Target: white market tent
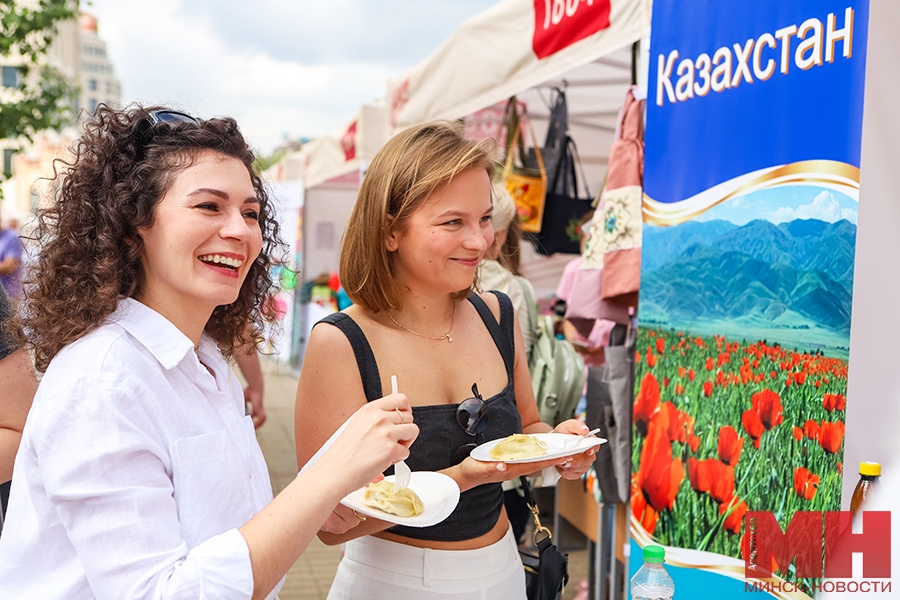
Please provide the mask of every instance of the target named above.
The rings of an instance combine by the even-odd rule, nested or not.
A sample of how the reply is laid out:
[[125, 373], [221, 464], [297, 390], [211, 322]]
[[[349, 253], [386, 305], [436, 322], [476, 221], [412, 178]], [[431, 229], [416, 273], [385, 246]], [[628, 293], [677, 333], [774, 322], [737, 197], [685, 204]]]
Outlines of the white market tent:
[[[391, 133], [429, 120], [464, 118], [516, 95], [527, 104], [540, 140], [546, 129], [540, 125], [550, 115], [547, 103], [550, 88], [567, 86], [572, 137], [584, 139], [583, 158], [605, 156], [611, 143], [617, 114], [632, 78], [631, 46], [649, 31], [649, 9], [647, 0], [613, 1], [608, 27], [542, 57], [535, 52], [540, 49], [535, 32], [547, 24], [554, 27], [550, 18], [542, 22], [532, 0], [503, 0], [491, 8], [468, 20], [430, 56], [406, 73], [388, 82]], [[577, 11], [590, 10], [595, 3], [571, 1], [564, 3], [545, 2], [549, 6], [554, 4], [574, 6], [572, 21], [585, 17]], [[566, 16], [562, 15], [559, 27], [566, 26]]]
[[364, 104], [356, 115], [343, 126], [309, 143], [295, 154], [301, 165], [302, 178], [307, 189], [317, 187], [330, 180], [363, 170], [374, 155], [387, 140], [387, 124], [385, 107], [377, 104]]
[[387, 139], [387, 121], [384, 107], [376, 104], [367, 104], [362, 106], [357, 114], [341, 127], [303, 146], [301, 150], [287, 155], [265, 172], [266, 180], [275, 182], [301, 180], [305, 191], [305, 197], [299, 253], [302, 259], [301, 275], [304, 280], [313, 278], [322, 273], [337, 269], [340, 236], [358, 190], [361, 172]]

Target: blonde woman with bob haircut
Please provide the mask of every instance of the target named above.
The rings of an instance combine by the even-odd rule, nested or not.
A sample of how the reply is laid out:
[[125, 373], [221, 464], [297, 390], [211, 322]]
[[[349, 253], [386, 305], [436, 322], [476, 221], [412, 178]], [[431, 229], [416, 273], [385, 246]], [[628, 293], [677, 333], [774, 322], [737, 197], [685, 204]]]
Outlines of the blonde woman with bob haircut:
[[[396, 374], [400, 390], [409, 400], [420, 435], [411, 446], [407, 465], [414, 471], [437, 471], [454, 478], [462, 493], [457, 509], [444, 521], [431, 527], [411, 528], [369, 518], [345, 534], [318, 533], [326, 544], [348, 543], [328, 598], [502, 599], [519, 600], [525, 597], [524, 573], [503, 504], [502, 481], [551, 468], [567, 479], [579, 478], [594, 458], [589, 454], [523, 465], [479, 462], [467, 455], [476, 444], [518, 433], [550, 432], [551, 426], [540, 422], [514, 310], [504, 293], [475, 294], [476, 270], [493, 240], [491, 183], [495, 151], [494, 141], [467, 141], [460, 125], [435, 121], [396, 134], [375, 156], [365, 177], [344, 234], [340, 264], [341, 283], [355, 304], [322, 320], [312, 331], [300, 376], [295, 415], [299, 465], [305, 463], [349, 415], [390, 389], [391, 376]], [[556, 427], [558, 432], [582, 434], [588, 429], [573, 419]]]

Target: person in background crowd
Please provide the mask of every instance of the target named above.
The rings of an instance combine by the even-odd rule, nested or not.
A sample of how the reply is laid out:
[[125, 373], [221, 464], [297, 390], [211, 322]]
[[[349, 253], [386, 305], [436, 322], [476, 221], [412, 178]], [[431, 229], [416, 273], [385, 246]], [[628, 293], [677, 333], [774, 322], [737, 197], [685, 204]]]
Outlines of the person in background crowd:
[[247, 414], [252, 418], [254, 428], [259, 428], [265, 423], [267, 418], [263, 403], [264, 395], [264, 379], [258, 350], [255, 345], [251, 344], [234, 349], [234, 360], [247, 384], [243, 391]]
[[[494, 240], [486, 252], [478, 274], [481, 288], [485, 291], [492, 290], [500, 291], [509, 296], [518, 317], [525, 352], [526, 362], [530, 364], [531, 353], [535, 341], [537, 324], [532, 322], [532, 315], [537, 313], [536, 307], [529, 307], [528, 303], [534, 301], [535, 295], [532, 284], [519, 274], [521, 229], [515, 203], [501, 181], [493, 184], [494, 207], [492, 217]], [[504, 503], [517, 545], [522, 546], [527, 525], [531, 518], [531, 513], [519, 488], [519, 479], [503, 482]]]
[[336, 292], [339, 287], [339, 280], [336, 273], [332, 273], [324, 272], [314, 279], [311, 291], [311, 301], [322, 307], [334, 312], [338, 310], [338, 304]]
[[19, 446], [22, 432], [37, 386], [33, 365], [27, 351], [17, 344], [9, 326], [13, 314], [12, 307], [4, 289], [0, 286], [0, 391], [0, 469], [0, 531], [2, 527], [9, 493], [9, 482], [12, 477], [14, 460]]
[[[411, 446], [408, 464], [412, 471], [436, 471], [453, 478], [462, 492], [454, 513], [437, 525], [420, 529], [371, 518], [341, 536], [321, 531], [320, 538], [328, 544], [347, 543], [328, 599], [470, 599], [521, 600], [526, 596], [524, 571], [503, 504], [501, 482], [545, 469], [572, 480], [581, 477], [593, 459], [593, 452], [528, 464], [481, 462], [467, 455], [476, 444], [518, 433], [550, 432], [551, 426], [541, 423], [525, 358], [521, 332], [511, 301], [503, 292], [475, 294], [476, 268], [493, 242], [491, 182], [494, 150], [491, 140], [476, 142], [464, 138], [461, 125], [438, 122], [417, 126], [396, 134], [376, 155], [368, 168], [343, 236], [339, 277], [354, 305], [321, 321], [312, 329], [299, 382], [295, 412], [298, 464], [304, 465], [346, 418], [388, 389], [395, 374], [400, 391], [408, 396], [421, 434]], [[585, 425], [572, 419], [557, 426], [557, 433], [587, 434]], [[460, 404], [469, 397], [484, 409], [459, 418]]]
[[[531, 323], [531, 310], [526, 299], [526, 292], [534, 302], [535, 295], [533, 285], [519, 273], [521, 229], [515, 204], [502, 182], [493, 186], [494, 209], [492, 220], [494, 231], [494, 241], [485, 253], [485, 261], [480, 265], [479, 274], [480, 287], [485, 291], [496, 290], [505, 293], [511, 300], [518, 316], [526, 358], [530, 358], [535, 338], [536, 323]], [[528, 291], [522, 291], [526, 286]]]
[[21, 271], [24, 249], [19, 237], [18, 228], [19, 224], [17, 219], [8, 219], [5, 227], [0, 232], [0, 283], [10, 298], [17, 301], [21, 296]]
[[276, 597], [286, 573], [321, 527], [342, 534], [354, 523], [334, 513], [338, 501], [405, 456], [417, 433], [406, 397], [396, 393], [363, 407], [320, 460], [273, 498], [267, 468], [245, 409], [242, 389], [224, 357], [236, 347], [257, 343], [266, 319], [262, 305], [273, 289], [269, 268], [281, 246], [273, 208], [262, 181], [253, 168], [254, 157], [232, 118], [202, 120], [160, 107], [117, 110], [100, 105], [76, 144], [72, 163], [57, 163], [58, 189], [53, 205], [40, 216], [36, 265], [29, 273], [24, 304], [18, 318], [43, 376], [26, 423], [16, 461], [6, 525], [0, 540], [0, 598], [82, 599], [97, 598], [207, 598], [244, 600]]

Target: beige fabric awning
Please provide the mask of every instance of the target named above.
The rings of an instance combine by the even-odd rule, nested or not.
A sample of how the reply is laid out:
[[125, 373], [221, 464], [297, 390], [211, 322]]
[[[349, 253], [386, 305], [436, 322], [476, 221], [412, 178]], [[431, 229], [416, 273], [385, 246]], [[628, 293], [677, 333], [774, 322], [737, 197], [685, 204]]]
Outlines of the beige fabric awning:
[[[466, 21], [434, 53], [404, 74], [388, 82], [387, 96], [391, 134], [408, 127], [435, 119], [454, 119], [464, 117], [536, 86], [547, 85], [578, 68], [578, 80], [596, 83], [630, 83], [630, 71], [623, 72], [620, 64], [611, 64], [601, 59], [641, 39], [650, 26], [648, 0], [502, 0], [498, 4]], [[617, 109], [624, 99], [624, 94], [615, 100]]]
[[319, 185], [329, 180], [359, 171], [364, 168], [387, 139], [387, 127], [386, 110], [382, 105], [368, 104], [362, 106], [359, 112], [343, 126], [304, 145], [301, 150], [287, 155], [276, 165], [267, 171], [267, 176], [276, 181], [302, 179], [304, 188], [308, 189]]

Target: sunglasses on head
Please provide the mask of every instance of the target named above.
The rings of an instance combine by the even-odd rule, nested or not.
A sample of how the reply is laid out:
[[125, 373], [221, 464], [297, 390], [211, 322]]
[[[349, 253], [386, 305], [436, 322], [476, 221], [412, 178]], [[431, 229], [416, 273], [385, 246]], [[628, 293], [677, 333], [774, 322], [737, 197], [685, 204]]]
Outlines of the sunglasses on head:
[[198, 119], [186, 113], [170, 110], [159, 110], [155, 111], [151, 111], [145, 118], [145, 120], [149, 121], [151, 126], [161, 122], [168, 122], [170, 123], [183, 122], [195, 125], [199, 125], [202, 123]]
[[[477, 384], [473, 384], [472, 389], [474, 396], [463, 401], [459, 406], [456, 412], [456, 418], [458, 423], [469, 436], [475, 436], [483, 432], [487, 426], [486, 404], [477, 389]], [[459, 447], [452, 455], [451, 460], [453, 465], [460, 463], [467, 457], [476, 446], [474, 442]]]
[[201, 121], [190, 115], [179, 111], [169, 110], [157, 110], [151, 112], [143, 119], [139, 123], [135, 131], [135, 138], [138, 154], [141, 160], [146, 147], [153, 138], [153, 127], [160, 123], [164, 123], [172, 125], [180, 123], [185, 123], [197, 126], [201, 125]]

